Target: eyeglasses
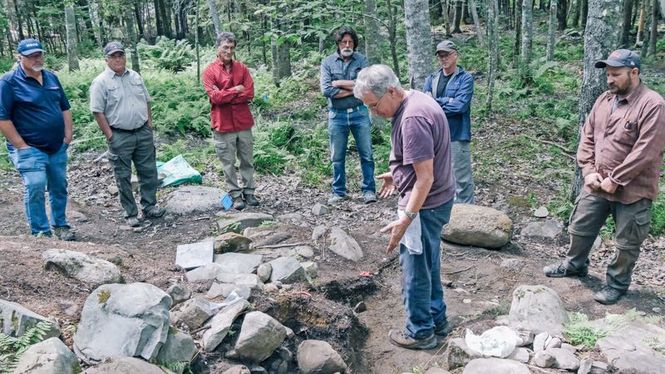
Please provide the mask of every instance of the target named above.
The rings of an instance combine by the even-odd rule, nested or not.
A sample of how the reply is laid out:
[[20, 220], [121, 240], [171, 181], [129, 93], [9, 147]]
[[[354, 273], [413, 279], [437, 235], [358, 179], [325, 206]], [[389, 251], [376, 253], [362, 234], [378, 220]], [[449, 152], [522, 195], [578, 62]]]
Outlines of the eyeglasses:
[[125, 54], [123, 53], [114, 53], [112, 54], [107, 56], [108, 58], [113, 59], [120, 59], [125, 57]]
[[33, 60], [42, 59], [44, 56], [42, 52], [37, 52], [23, 57]]
[[386, 97], [388, 92], [382, 96], [382, 97], [378, 99], [376, 103], [368, 105], [367, 105], [370, 110], [372, 111], [376, 111], [380, 105], [380, 104], [384, 97]]

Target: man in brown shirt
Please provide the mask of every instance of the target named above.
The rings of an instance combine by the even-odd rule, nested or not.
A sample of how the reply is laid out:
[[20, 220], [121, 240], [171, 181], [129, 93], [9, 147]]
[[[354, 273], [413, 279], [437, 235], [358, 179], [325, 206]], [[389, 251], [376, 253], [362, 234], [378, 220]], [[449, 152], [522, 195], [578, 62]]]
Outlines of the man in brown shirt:
[[640, 252], [640, 246], [648, 234], [650, 226], [652, 201], [657, 197], [660, 171], [665, 140], [665, 100], [657, 93], [645, 86], [640, 79], [640, 57], [630, 50], [620, 49], [611, 53], [607, 59], [595, 62], [595, 68], [606, 68], [609, 89], [597, 99], [584, 125], [576, 158], [584, 176], [584, 189], [578, 197], [570, 221], [569, 230], [571, 242], [566, 258], [562, 263], [546, 266], [543, 271], [547, 277], [584, 276], [588, 273], [588, 256], [594, 241], [609, 214], [613, 216], [616, 226], [616, 255], [607, 268], [607, 285], [594, 295], [594, 299], [603, 304], [614, 304], [625, 294], [630, 285], [632, 272]]

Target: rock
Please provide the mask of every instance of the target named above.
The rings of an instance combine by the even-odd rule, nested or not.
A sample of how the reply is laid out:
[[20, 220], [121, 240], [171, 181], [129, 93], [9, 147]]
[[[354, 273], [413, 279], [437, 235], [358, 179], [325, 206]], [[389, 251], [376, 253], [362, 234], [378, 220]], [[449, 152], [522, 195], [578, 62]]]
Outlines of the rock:
[[191, 283], [204, 282], [216, 279], [218, 275], [223, 273], [221, 265], [216, 263], [210, 263], [192, 270], [188, 271], [185, 275], [186, 280]]
[[580, 366], [577, 372], [577, 374], [589, 374], [591, 371], [593, 363], [593, 361], [589, 359], [582, 359], [580, 362]]
[[528, 363], [530, 359], [530, 353], [528, 349], [522, 347], [518, 347], [506, 358], [518, 361], [524, 363]]
[[286, 337], [286, 331], [283, 325], [270, 316], [261, 312], [255, 311], [247, 314], [243, 322], [239, 336], [234, 348], [235, 354], [241, 357], [254, 362], [261, 362], [270, 356], [277, 347], [279, 347]]
[[556, 360], [554, 356], [551, 352], [547, 351], [537, 351], [532, 361], [533, 364], [539, 367], [545, 368], [549, 368], [555, 366]]
[[559, 348], [551, 348], [549, 349], [545, 350], [555, 357], [555, 367], [559, 369], [574, 371], [578, 369], [580, 365], [580, 362], [575, 355], [575, 354], [567, 350]]
[[234, 232], [238, 233], [242, 232], [246, 228], [260, 226], [262, 223], [273, 220], [273, 216], [268, 214], [260, 213], [237, 213], [235, 214], [228, 214], [221, 217], [217, 222], [220, 233]]
[[156, 357], [160, 348], [166, 342], [169, 326], [169, 316], [168, 312], [172, 302], [170, 296], [155, 286], [145, 283], [133, 283], [128, 285], [116, 284], [109, 284], [100, 286], [89, 295], [84, 304], [76, 333], [73, 338], [73, 343], [74, 350], [78, 357], [87, 363], [99, 362], [110, 357], [119, 356], [142, 357], [148, 361]]
[[474, 359], [480, 357], [480, 354], [468, 347], [463, 338], [454, 338], [449, 341], [448, 346], [444, 354], [444, 358], [447, 365], [447, 370], [453, 370], [459, 367], [462, 367]]
[[499, 248], [507, 244], [510, 240], [513, 224], [509, 217], [504, 213], [495, 209], [481, 206], [466, 204], [455, 204], [452, 210], [450, 222], [443, 227], [442, 238], [447, 241], [464, 245], [468, 245], [489, 248]]
[[170, 194], [164, 207], [168, 213], [183, 215], [189, 215], [200, 212], [206, 212], [221, 209], [220, 200], [224, 194], [223, 190], [217, 188], [202, 186], [182, 186]]
[[46, 318], [26, 308], [19, 304], [6, 300], [0, 299], [0, 332], [13, 337], [19, 337], [35, 326], [40, 322], [44, 322], [50, 325], [50, 329], [44, 338], [57, 337], [61, 334], [57, 323]]
[[572, 353], [575, 353], [577, 350], [578, 349], [574, 346], [570, 344], [566, 343], [562, 343], [561, 346], [561, 348], [569, 351]]
[[326, 226], [324, 225], [318, 225], [320, 226], [316, 226], [313, 230], [311, 238], [313, 241], [317, 241], [322, 237], [324, 236], [327, 230]]
[[300, 373], [305, 374], [333, 374], [337, 372], [346, 372], [347, 366], [340, 355], [327, 342], [318, 340], [305, 340], [298, 346], [297, 359]]
[[366, 311], [367, 309], [367, 307], [363, 300], [357, 303], [353, 309], [354, 312], [357, 313], [361, 313]]
[[280, 281], [284, 284], [294, 283], [303, 280], [305, 276], [305, 271], [300, 263], [295, 259], [291, 257], [281, 257], [269, 262], [272, 268], [271, 277], [272, 282]]
[[517, 346], [524, 346], [531, 345], [534, 341], [535, 336], [533, 332], [533, 331], [521, 329], [517, 329], [516, 331], [518, 336], [519, 341], [517, 342]]
[[119, 192], [119, 190], [117, 186], [115, 185], [109, 185], [107, 189], [108, 193], [112, 196], [117, 196]]
[[109, 283], [120, 283], [124, 280], [117, 266], [105, 260], [94, 258], [79, 252], [57, 249], [50, 249], [42, 253], [45, 269], [48, 270], [54, 269], [68, 277], [76, 279], [93, 287]]
[[546, 349], [547, 343], [553, 338], [546, 332], [541, 332], [534, 337], [533, 344], [533, 348], [534, 352], [538, 352], [543, 351]]
[[494, 358], [476, 358], [469, 362], [464, 369], [463, 374], [489, 374], [487, 373], [496, 374], [529, 374], [531, 373], [527, 366], [514, 360]]
[[12, 373], [17, 374], [71, 374], [80, 373], [81, 370], [75, 354], [69, 350], [65, 344], [59, 338], [53, 337], [41, 342], [34, 344], [22, 353]]
[[329, 213], [329, 208], [323, 204], [317, 203], [313, 205], [311, 210], [313, 215], [317, 216], [321, 216]]
[[243, 299], [247, 300], [251, 295], [251, 290], [248, 286], [244, 285], [239, 285], [227, 283], [219, 283], [215, 282], [208, 291], [206, 295], [207, 298], [213, 299], [221, 296], [222, 297], [227, 298], [231, 293], [235, 291], [237, 295]]
[[217, 281], [224, 283], [228, 283], [237, 285], [242, 286], [246, 286], [252, 289], [263, 289], [263, 283], [261, 282], [256, 274], [238, 274], [222, 273], [217, 275]]
[[363, 252], [358, 243], [342, 229], [338, 227], [332, 227], [330, 234], [330, 250], [342, 257], [352, 261], [356, 262], [363, 258]]
[[426, 370], [424, 374], [450, 374], [449, 372], [440, 368], [435, 367], [431, 367], [427, 371]]
[[517, 329], [525, 329], [537, 332], [541, 332], [545, 331], [554, 336], [561, 336], [563, 328], [563, 324], [569, 321], [568, 315], [561, 300], [556, 292], [549, 288], [541, 285], [533, 286], [521, 285], [514, 290], [509, 317], [511, 326]]
[[214, 262], [220, 264], [222, 267], [222, 272], [227, 273], [244, 273], [248, 274], [255, 273], [262, 260], [262, 256], [254, 254], [234, 253], [226, 253], [214, 256]]
[[546, 343], [545, 351], [553, 348], [561, 348], [562, 342], [560, 338], [554, 337]]
[[275, 293], [279, 291], [279, 290], [278, 286], [272, 283], [268, 283], [270, 284], [266, 284], [264, 290], [267, 293]]
[[222, 374], [252, 374], [249, 368], [243, 365], [236, 365], [232, 367], [223, 372]]
[[219, 346], [227, 335], [233, 323], [238, 316], [249, 308], [250, 304], [245, 300], [238, 300], [225, 308], [214, 316], [209, 324], [210, 328], [203, 333], [202, 344], [205, 351], [210, 352]]
[[174, 305], [181, 303], [187, 300], [191, 297], [191, 292], [188, 287], [184, 284], [177, 283], [170, 286], [166, 291], [172, 299]]
[[534, 215], [535, 217], [540, 218], [545, 218], [549, 215], [549, 211], [548, 210], [545, 206], [540, 206], [539, 208], [535, 210]]
[[257, 274], [261, 282], [265, 283], [269, 281], [271, 276], [272, 271], [272, 267], [270, 263], [265, 263], [258, 266], [257, 270]]
[[314, 255], [314, 251], [312, 247], [307, 245], [305, 246], [298, 246], [294, 248], [295, 253], [303, 258], [308, 259], [313, 257]]
[[212, 304], [208, 300], [197, 297], [189, 300], [180, 305], [179, 308], [171, 313], [171, 322], [175, 325], [185, 325], [190, 330], [196, 329], [202, 326], [207, 320], [213, 316], [215, 312]]
[[593, 361], [590, 374], [605, 374], [609, 373], [609, 366], [607, 363], [600, 361]]
[[522, 260], [513, 258], [514, 259], [506, 259], [501, 262], [500, 267], [504, 269], [515, 271], [519, 271], [521, 270], [523, 266], [523, 262]]
[[228, 232], [223, 234], [216, 237], [214, 243], [215, 253], [236, 252], [245, 252], [249, 250], [252, 240], [240, 234], [233, 232]]
[[188, 363], [192, 360], [197, 353], [197, 348], [191, 336], [174, 328], [170, 328], [166, 341], [159, 351], [157, 358], [157, 362], [161, 364]]
[[285, 222], [290, 222], [298, 224], [301, 226], [307, 226], [307, 224], [303, 222], [304, 218], [302, 214], [294, 212], [290, 212], [292, 213], [288, 213], [282, 214], [276, 217], [278, 221]]
[[557, 238], [562, 232], [563, 226], [560, 222], [553, 220], [547, 220], [543, 222], [532, 222], [527, 225], [521, 232], [521, 236], [541, 239], [546, 239], [553, 240]]
[[86, 369], [82, 374], [160, 374], [167, 374], [172, 372], [137, 358], [129, 357], [114, 357], [109, 360], [97, 366]]
[[[598, 340], [595, 347], [604, 355], [609, 364], [608, 372], [652, 374], [662, 373], [665, 366], [665, 355], [652, 348], [665, 346], [665, 330], [656, 325], [635, 320], [623, 324], [619, 327], [610, 331], [608, 335]], [[610, 324], [606, 321], [605, 325]]]
[[214, 246], [214, 242], [210, 240], [201, 242], [181, 245], [177, 245], [176, 260], [176, 265], [177, 265], [186, 270], [197, 268], [213, 262]]
[[309, 261], [310, 262], [304, 262], [301, 264], [304, 270], [306, 275], [310, 280], [316, 278], [318, 275], [318, 267], [317, 263]]

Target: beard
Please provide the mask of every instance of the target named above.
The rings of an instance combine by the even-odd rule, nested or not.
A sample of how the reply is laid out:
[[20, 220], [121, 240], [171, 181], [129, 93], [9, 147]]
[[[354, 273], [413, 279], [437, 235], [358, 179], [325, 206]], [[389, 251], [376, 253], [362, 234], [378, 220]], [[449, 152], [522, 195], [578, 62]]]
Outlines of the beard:
[[34, 66], [30, 69], [33, 70], [35, 72], [39, 72], [43, 71], [44, 67], [44, 65], [39, 65], [41, 66]]
[[350, 57], [353, 53], [353, 49], [347, 48], [340, 50], [340, 54], [344, 57]]

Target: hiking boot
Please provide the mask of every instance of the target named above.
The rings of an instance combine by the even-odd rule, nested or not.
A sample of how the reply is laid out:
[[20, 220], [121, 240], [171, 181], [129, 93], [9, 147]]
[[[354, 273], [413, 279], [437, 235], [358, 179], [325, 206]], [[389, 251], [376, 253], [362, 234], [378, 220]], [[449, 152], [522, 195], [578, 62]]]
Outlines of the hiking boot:
[[435, 324], [434, 333], [437, 337], [446, 337], [450, 332], [452, 328], [451, 327], [447, 320], [443, 320], [445, 321]]
[[144, 218], [158, 218], [162, 217], [165, 213], [165, 209], [155, 206], [151, 208], [146, 210], [145, 209], [143, 214]]
[[543, 270], [544, 274], [548, 277], [558, 278], [567, 277], [572, 277], [574, 276], [583, 277], [587, 276], [588, 272], [588, 266], [583, 266], [580, 270], [576, 270], [568, 269], [564, 263], [563, 263], [549, 265], [544, 267]]
[[246, 206], [242, 196], [236, 196], [238, 197], [233, 197], [233, 208], [237, 210], [243, 210]]
[[602, 304], [607, 305], [611, 305], [617, 303], [625, 294], [627, 290], [621, 290], [614, 288], [610, 286], [604, 286], [601, 290], [594, 294], [594, 300]]
[[52, 233], [49, 231], [45, 232], [41, 232], [33, 233], [32, 235], [36, 238], [48, 238], [52, 237]]
[[252, 206], [258, 206], [259, 204], [259, 202], [253, 194], [244, 194], [244, 199], [247, 205]]
[[74, 241], [75, 239], [75, 233], [71, 230], [69, 226], [64, 226], [60, 227], [55, 227], [53, 230], [57, 238], [63, 241]]
[[140, 225], [140, 223], [137, 217], [135, 216], [131, 216], [133, 217], [127, 217], [126, 220], [127, 225], [131, 227], [139, 227]]
[[367, 204], [373, 203], [377, 201], [377, 198], [376, 193], [375, 193], [371, 191], [365, 191], [363, 194], [364, 203]]
[[339, 203], [343, 201], [348, 199], [348, 198], [345, 194], [344, 196], [333, 193], [330, 197], [327, 202], [330, 205], [334, 205]]
[[397, 346], [408, 349], [417, 350], [426, 350], [435, 348], [437, 346], [438, 342], [435, 335], [431, 334], [430, 336], [423, 339], [415, 339], [406, 334], [404, 331], [400, 330], [391, 329], [389, 332], [389, 339], [391, 343]]

